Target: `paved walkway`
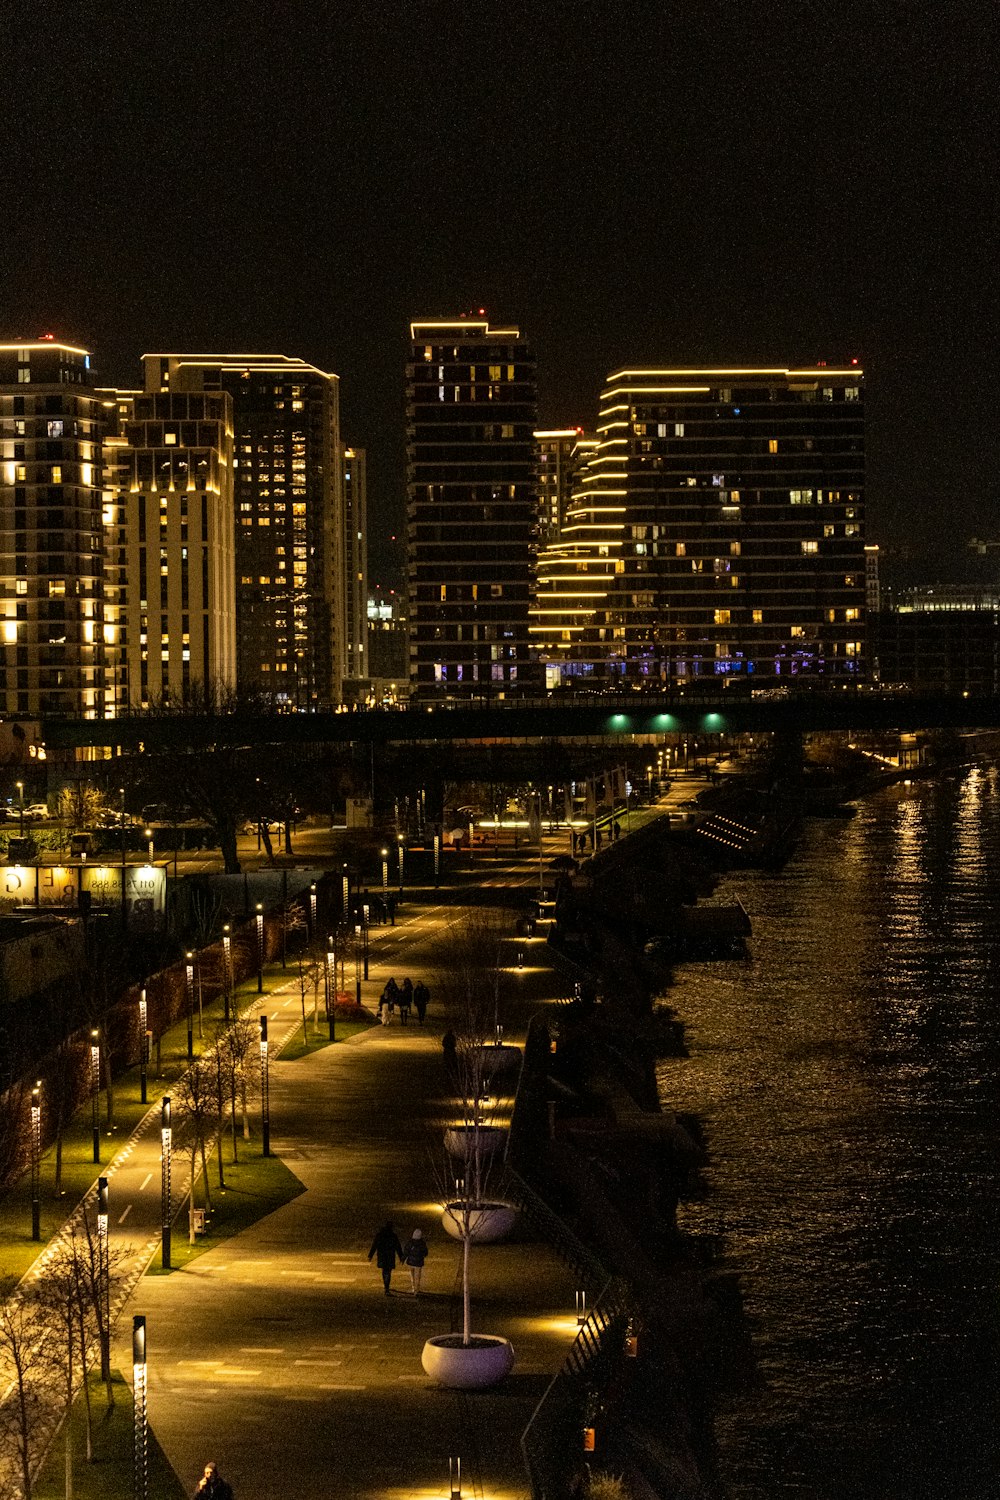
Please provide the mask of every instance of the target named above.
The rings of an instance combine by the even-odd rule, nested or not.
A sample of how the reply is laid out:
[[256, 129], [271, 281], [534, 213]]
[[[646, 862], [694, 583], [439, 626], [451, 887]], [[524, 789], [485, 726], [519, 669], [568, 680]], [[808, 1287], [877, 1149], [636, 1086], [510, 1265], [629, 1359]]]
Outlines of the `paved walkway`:
[[[448, 1457], [463, 1459], [463, 1494], [504, 1500], [529, 1494], [518, 1442], [523, 1428], [576, 1334], [572, 1276], [545, 1245], [523, 1238], [473, 1251], [473, 1328], [510, 1337], [518, 1357], [514, 1372], [497, 1391], [463, 1395], [436, 1388], [421, 1370], [420, 1353], [427, 1336], [452, 1330], [460, 1316], [459, 1246], [441, 1230], [433, 1161], [441, 1155], [441, 1130], [452, 1111], [439, 1042], [448, 1022], [434, 1001], [443, 937], [457, 910], [427, 892], [427, 906], [408, 905], [398, 926], [375, 930], [366, 1000], [372, 1002], [391, 972], [425, 978], [433, 996], [426, 1026], [382, 1027], [295, 1061], [276, 1060], [271, 1067], [271, 1143], [307, 1190], [244, 1234], [197, 1258], [186, 1271], [142, 1280], [128, 1310], [148, 1318], [149, 1421], [173, 1466], [192, 1492], [206, 1460], [214, 1457], [240, 1500], [267, 1500], [290, 1492], [301, 1500], [448, 1496]], [[419, 1224], [430, 1245], [421, 1298], [410, 1296], [406, 1270], [397, 1270], [389, 1299], [367, 1254], [373, 1231], [390, 1216], [403, 1240]], [[521, 1041], [530, 1015], [563, 989], [544, 961], [544, 943], [514, 938], [511, 912], [510, 966], [522, 949], [526, 967], [514, 973], [519, 995], [507, 1017], [507, 1039]], [[271, 998], [274, 1039], [294, 1025], [298, 1003]], [[129, 1368], [130, 1316], [118, 1323], [117, 1363]], [[512, 872], [484, 865], [484, 883], [508, 884]]]

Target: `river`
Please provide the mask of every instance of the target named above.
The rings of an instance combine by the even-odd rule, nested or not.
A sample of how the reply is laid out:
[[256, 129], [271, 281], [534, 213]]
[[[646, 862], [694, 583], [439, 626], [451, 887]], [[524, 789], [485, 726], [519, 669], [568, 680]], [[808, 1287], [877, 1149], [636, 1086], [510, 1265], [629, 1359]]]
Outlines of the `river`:
[[738, 1269], [762, 1378], [761, 1390], [728, 1400], [718, 1423], [724, 1480], [731, 1500], [980, 1500], [1000, 1495], [1000, 845], [1000, 774], [988, 767], [956, 779], [891, 789], [863, 802], [852, 821], [810, 821], [800, 850], [781, 873], [734, 871], [720, 886], [719, 897], [740, 896], [753, 920], [752, 957], [744, 961], [683, 966], [667, 998], [685, 1023], [690, 1057], [660, 1063], [663, 1106], [697, 1113], [704, 1122], [710, 1159], [706, 1198], [681, 1206], [682, 1226], [724, 1236], [725, 1263]]

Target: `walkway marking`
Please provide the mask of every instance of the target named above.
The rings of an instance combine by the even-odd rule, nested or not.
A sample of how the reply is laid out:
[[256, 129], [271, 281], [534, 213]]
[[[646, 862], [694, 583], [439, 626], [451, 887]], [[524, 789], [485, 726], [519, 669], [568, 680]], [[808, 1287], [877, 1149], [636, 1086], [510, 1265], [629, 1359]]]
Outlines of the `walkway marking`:
[[255, 1346], [241, 1346], [239, 1352], [263, 1355], [267, 1354], [280, 1355], [285, 1354], [285, 1349], [281, 1347]]
[[322, 1383], [317, 1386], [317, 1390], [336, 1391], [363, 1391], [368, 1389], [367, 1384], [329, 1383], [324, 1384]]
[[312, 1358], [299, 1358], [294, 1361], [294, 1366], [332, 1368], [337, 1368], [342, 1366], [343, 1360], [327, 1360]]
[[141, 1184], [139, 1190], [140, 1191], [144, 1190], [147, 1185], [150, 1181], [152, 1177], [152, 1172], [149, 1172]]
[[132, 1209], [133, 1205], [129, 1204], [121, 1215], [117, 1221], [119, 1225], [123, 1223], [130, 1213]]

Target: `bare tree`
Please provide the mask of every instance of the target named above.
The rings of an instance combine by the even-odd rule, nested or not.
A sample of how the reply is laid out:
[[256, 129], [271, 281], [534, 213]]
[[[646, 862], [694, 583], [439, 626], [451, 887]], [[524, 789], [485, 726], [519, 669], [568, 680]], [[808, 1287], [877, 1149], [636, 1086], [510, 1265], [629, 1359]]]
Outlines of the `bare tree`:
[[[308, 1045], [306, 998], [309, 990], [315, 986], [315, 973], [317, 966], [315, 961], [310, 955], [300, 954], [297, 961], [297, 979], [300, 995], [304, 1042]], [[314, 1009], [314, 1025], [316, 1019]]]
[[195, 1243], [195, 1202], [199, 1154], [204, 1185], [206, 1209], [210, 1211], [212, 1206], [210, 1182], [208, 1173], [206, 1143], [208, 1136], [215, 1136], [218, 1120], [218, 1098], [208, 1066], [197, 1062], [176, 1082], [174, 1095], [179, 1118], [189, 1131], [189, 1147], [191, 1154], [191, 1169], [189, 1203], [189, 1243]]
[[0, 1403], [0, 1444], [12, 1457], [20, 1476], [20, 1489], [24, 1500], [32, 1500], [32, 1470], [41, 1444], [46, 1412], [44, 1397], [52, 1354], [50, 1342], [46, 1336], [44, 1312], [35, 1290], [18, 1288], [15, 1277], [8, 1277], [0, 1281], [0, 1367], [4, 1375], [3, 1386], [10, 1389], [7, 1398]]

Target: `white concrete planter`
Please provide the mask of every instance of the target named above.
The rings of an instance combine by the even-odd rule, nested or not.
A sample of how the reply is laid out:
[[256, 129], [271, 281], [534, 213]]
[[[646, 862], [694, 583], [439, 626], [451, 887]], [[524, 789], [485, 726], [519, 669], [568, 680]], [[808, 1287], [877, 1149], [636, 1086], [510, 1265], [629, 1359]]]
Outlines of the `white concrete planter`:
[[490, 1388], [503, 1380], [514, 1366], [514, 1351], [509, 1341], [499, 1336], [473, 1334], [471, 1346], [463, 1347], [458, 1333], [432, 1337], [425, 1343], [422, 1354], [422, 1365], [426, 1373], [439, 1384], [448, 1388], [469, 1390]]
[[507, 1134], [506, 1128], [497, 1126], [480, 1126], [477, 1131], [474, 1127], [456, 1126], [446, 1130], [444, 1136], [444, 1146], [449, 1155], [464, 1161], [471, 1160], [476, 1153], [482, 1158], [489, 1157], [504, 1146]]
[[[517, 1210], [511, 1205], [503, 1203], [483, 1203], [469, 1208], [469, 1238], [471, 1244], [494, 1243], [503, 1239], [511, 1232], [517, 1220]], [[441, 1224], [452, 1238], [459, 1240], [464, 1238], [464, 1216], [462, 1204], [456, 1201], [445, 1206]]]
[[481, 1059], [483, 1075], [489, 1079], [513, 1072], [520, 1067], [521, 1057], [521, 1048], [507, 1044], [496, 1045], [486, 1044], [474, 1049]]

